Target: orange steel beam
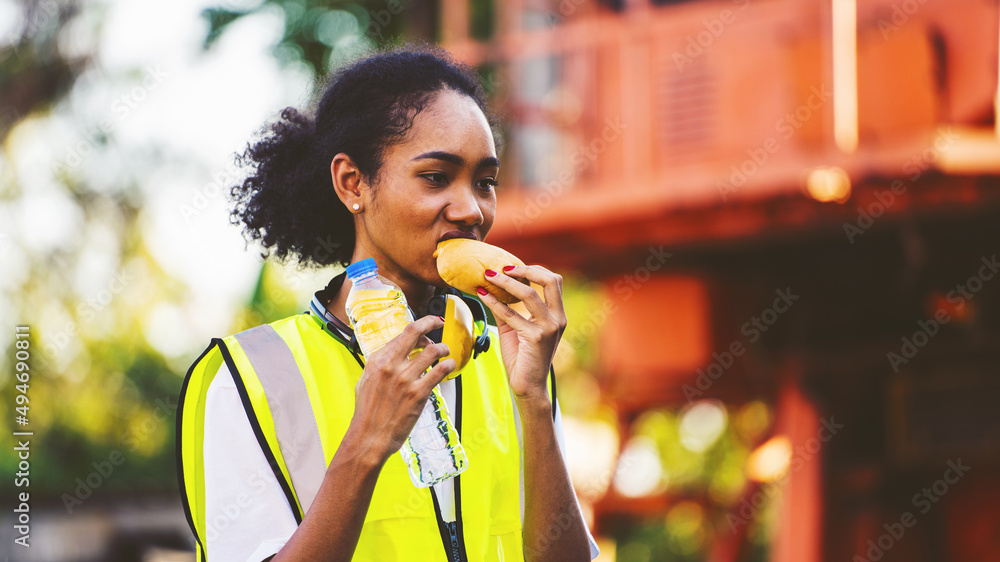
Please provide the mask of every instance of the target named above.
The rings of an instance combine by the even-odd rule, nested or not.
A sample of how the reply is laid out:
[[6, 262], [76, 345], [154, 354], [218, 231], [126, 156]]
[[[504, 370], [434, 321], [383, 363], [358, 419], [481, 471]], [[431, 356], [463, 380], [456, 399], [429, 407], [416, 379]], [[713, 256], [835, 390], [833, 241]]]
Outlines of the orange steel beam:
[[[913, 217], [957, 215], [1000, 206], [1000, 178], [978, 179], [974, 177], [938, 176], [910, 184], [881, 212], [877, 195], [885, 199], [891, 192], [889, 180], [873, 180], [855, 187], [852, 199], [846, 204], [818, 203], [802, 195], [789, 195], [722, 206], [681, 208], [657, 202], [655, 197], [633, 201], [634, 205], [614, 205], [614, 192], [598, 192], [603, 197], [579, 197], [570, 213], [554, 207], [541, 210], [538, 216], [518, 230], [514, 222], [517, 213], [500, 204], [495, 225], [488, 238], [489, 242], [503, 247], [529, 263], [541, 263], [561, 268], [587, 271], [600, 276], [612, 274], [618, 269], [627, 270], [646, 253], [649, 245], [664, 245], [668, 248], [761, 240], [770, 237], [787, 237], [813, 234], [842, 237], [849, 243], [844, 224], [856, 225], [864, 232], [890, 227], [902, 217]], [[868, 227], [859, 209], [879, 214]]]

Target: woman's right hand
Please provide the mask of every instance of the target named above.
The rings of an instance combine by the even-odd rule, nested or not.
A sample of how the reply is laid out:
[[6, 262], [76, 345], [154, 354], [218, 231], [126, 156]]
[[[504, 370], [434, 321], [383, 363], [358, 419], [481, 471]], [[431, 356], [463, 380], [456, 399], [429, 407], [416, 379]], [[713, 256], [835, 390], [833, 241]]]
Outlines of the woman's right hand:
[[[406, 326], [404, 331], [366, 359], [366, 365], [357, 385], [355, 410], [348, 433], [354, 432], [363, 446], [372, 448], [382, 464], [401, 447], [414, 426], [433, 388], [457, 367], [454, 359], [450, 358], [440, 362], [424, 374], [433, 363], [449, 354], [448, 344], [432, 342], [425, 334], [444, 325], [442, 317], [430, 315], [421, 318]], [[407, 357], [416, 347], [424, 347], [412, 360]]]

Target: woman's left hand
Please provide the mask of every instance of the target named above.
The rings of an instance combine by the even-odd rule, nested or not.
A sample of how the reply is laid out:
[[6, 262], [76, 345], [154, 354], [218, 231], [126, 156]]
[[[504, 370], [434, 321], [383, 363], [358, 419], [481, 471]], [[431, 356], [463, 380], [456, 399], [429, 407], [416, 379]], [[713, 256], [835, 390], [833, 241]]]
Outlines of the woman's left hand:
[[[500, 339], [501, 353], [511, 389], [518, 399], [537, 399], [548, 400], [546, 380], [557, 346], [567, 325], [567, 321], [562, 300], [562, 277], [540, 266], [519, 265], [491, 275], [488, 269], [485, 279], [520, 299], [529, 314], [527, 318], [516, 310], [501, 302], [491, 294], [484, 295], [479, 291], [481, 300], [490, 308], [497, 322]], [[541, 285], [545, 297], [544, 301], [535, 289], [516, 280], [523, 279]]]

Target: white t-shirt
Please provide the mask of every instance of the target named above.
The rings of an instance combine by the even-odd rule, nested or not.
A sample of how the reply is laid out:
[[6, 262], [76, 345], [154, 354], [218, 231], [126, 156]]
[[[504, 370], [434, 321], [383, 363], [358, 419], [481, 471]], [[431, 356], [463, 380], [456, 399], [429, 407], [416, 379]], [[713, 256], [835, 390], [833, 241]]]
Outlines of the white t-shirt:
[[[259, 445], [248, 420], [235, 384], [227, 366], [223, 363], [207, 392], [205, 409], [204, 452], [206, 519], [206, 548], [214, 561], [238, 561], [259, 562], [278, 552], [291, 536], [297, 526], [284, 494]], [[454, 479], [433, 486], [440, 504], [442, 518], [446, 521], [455, 521]], [[455, 380], [442, 382], [439, 388], [451, 411], [455, 411]], [[564, 461], [566, 456], [560, 411], [556, 403], [555, 432]], [[514, 419], [519, 444], [523, 445], [520, 421], [514, 402]], [[597, 558], [599, 549], [588, 529], [591, 559]], [[523, 523], [524, 492], [522, 467], [520, 496]]]

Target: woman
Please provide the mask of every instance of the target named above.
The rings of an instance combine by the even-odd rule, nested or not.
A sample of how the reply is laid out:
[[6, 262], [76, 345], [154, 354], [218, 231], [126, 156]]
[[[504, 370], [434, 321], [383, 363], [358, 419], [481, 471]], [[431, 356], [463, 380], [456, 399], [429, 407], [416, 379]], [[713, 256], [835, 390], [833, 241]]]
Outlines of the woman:
[[[335, 73], [323, 94], [313, 121], [288, 107], [270, 134], [246, 150], [242, 162], [254, 171], [233, 193], [237, 203], [232, 216], [271, 253], [315, 266], [346, 265], [371, 256], [383, 275], [401, 287], [418, 320], [388, 345], [364, 359], [353, 348], [345, 304], [350, 285], [343, 273], [315, 295], [310, 311], [213, 342], [184, 379], [178, 424], [179, 472], [186, 513], [198, 541], [199, 560], [392, 560], [590, 560], [598, 554], [580, 513], [560, 449], [558, 408], [547, 384], [556, 347], [566, 325], [559, 276], [539, 266], [520, 266], [485, 272], [490, 282], [521, 298], [530, 316], [526, 318], [481, 289], [478, 296], [498, 321], [489, 331], [494, 344], [452, 380], [441, 382], [456, 366], [445, 344], [433, 344], [425, 334], [442, 326], [442, 319], [425, 312], [434, 293], [453, 292], [438, 275], [433, 254], [439, 240], [459, 235], [484, 240], [494, 222], [498, 171], [495, 128], [474, 71], [431, 47], [410, 48], [367, 57]], [[433, 386], [439, 384], [469, 457], [469, 468], [459, 476], [424, 490], [413, 487], [397, 452], [411, 430]], [[519, 279], [542, 286], [544, 299]], [[425, 348], [411, 362], [406, 355], [415, 347]]]

